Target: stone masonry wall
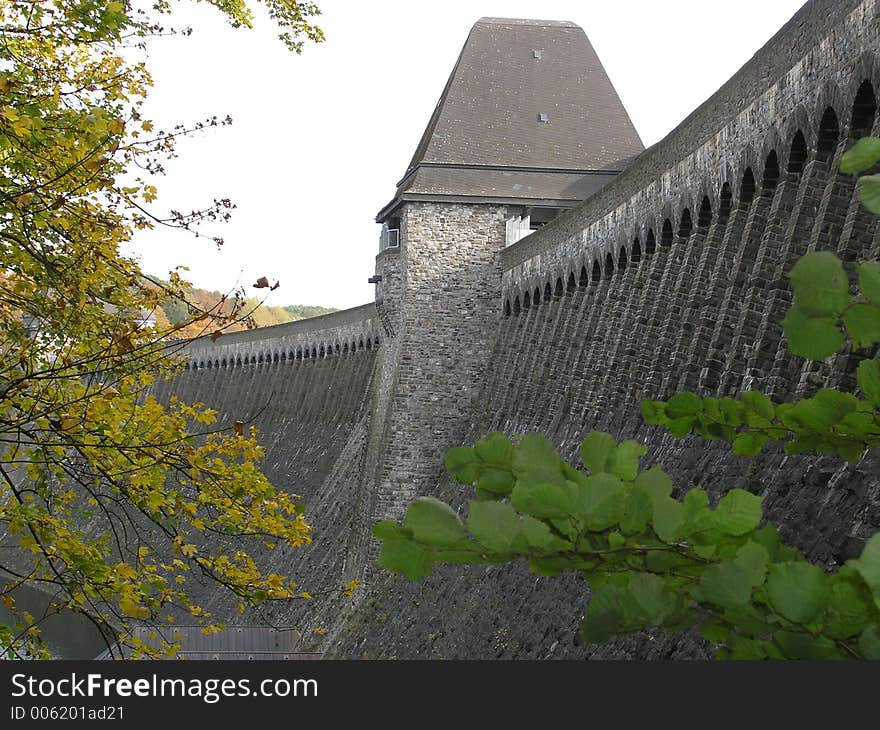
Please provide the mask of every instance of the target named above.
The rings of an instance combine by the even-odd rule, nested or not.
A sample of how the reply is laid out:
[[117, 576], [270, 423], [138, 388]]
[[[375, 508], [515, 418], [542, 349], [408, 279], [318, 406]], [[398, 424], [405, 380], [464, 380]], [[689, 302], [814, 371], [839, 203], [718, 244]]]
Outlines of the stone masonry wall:
[[[831, 457], [787, 457], [777, 448], [748, 461], [731, 455], [729, 445], [675, 438], [642, 422], [640, 400], [666, 397], [684, 388], [722, 396], [758, 386], [780, 399], [807, 394], [826, 384], [853, 387], [853, 371], [863, 357], [877, 357], [876, 351], [848, 353], [822, 364], [808, 364], [787, 352], [780, 324], [791, 298], [786, 276], [797, 257], [810, 250], [833, 250], [848, 263], [880, 257], [880, 224], [861, 207], [852, 177], [837, 174], [839, 158], [857, 137], [878, 129], [876, 90], [880, 90], [878, 3], [871, 2], [810, 2], [785, 30], [712, 100], [596, 196], [504, 252], [504, 290], [499, 338], [462, 444], [498, 429], [511, 436], [535, 431], [547, 434], [573, 464], [583, 435], [596, 428], [649, 445], [648, 465], [659, 462], [674, 478], [679, 496], [698, 483], [716, 499], [733, 486], [764, 495], [766, 512], [789, 541], [829, 569], [860, 553], [865, 538], [880, 529], [880, 458], [875, 454], [850, 467]], [[590, 591], [575, 575], [550, 580], [529, 574], [523, 565], [446, 568], [420, 584], [380, 573], [328, 651], [331, 656], [501, 658], [681, 658], [706, 656], [706, 646], [698, 636], [647, 632], [598, 647], [579, 645], [576, 634]], [[429, 492], [462, 508], [469, 492], [445, 477]], [[728, 117], [716, 125], [720, 108]]]

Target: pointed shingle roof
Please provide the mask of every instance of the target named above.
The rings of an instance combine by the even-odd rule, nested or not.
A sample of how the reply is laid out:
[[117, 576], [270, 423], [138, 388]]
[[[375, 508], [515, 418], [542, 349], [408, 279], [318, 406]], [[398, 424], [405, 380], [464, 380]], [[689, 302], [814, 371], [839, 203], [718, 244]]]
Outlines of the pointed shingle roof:
[[570, 22], [492, 18], [482, 18], [473, 27], [392, 202], [379, 215], [379, 221], [404, 200], [463, 200], [568, 206], [588, 197], [645, 148], [583, 29]]

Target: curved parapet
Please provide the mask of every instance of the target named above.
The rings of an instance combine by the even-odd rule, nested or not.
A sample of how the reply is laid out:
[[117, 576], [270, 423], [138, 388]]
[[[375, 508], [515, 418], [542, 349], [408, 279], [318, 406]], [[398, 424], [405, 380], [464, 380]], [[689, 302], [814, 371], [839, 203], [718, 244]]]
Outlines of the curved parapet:
[[842, 2], [816, 2], [797, 15], [726, 84], [667, 137], [638, 157], [630, 167], [587, 201], [503, 251], [503, 313], [512, 315], [523, 309], [562, 293], [569, 283], [573, 285], [611, 274], [632, 257], [632, 248], [644, 249], [649, 239], [660, 239], [665, 224], [672, 235], [698, 229], [698, 212], [706, 229], [736, 199], [752, 194], [747, 181], [765, 183], [762, 173], [775, 165], [778, 177], [802, 172], [806, 158], [833, 159], [837, 141], [871, 131], [858, 128], [858, 95], [866, 82], [880, 89], [880, 65], [875, 0]]
[[371, 303], [358, 307], [304, 320], [223, 335], [214, 342], [209, 335], [193, 340], [183, 347], [179, 354], [187, 360], [186, 369], [227, 368], [339, 356], [377, 348], [380, 342], [380, 327], [375, 305]]

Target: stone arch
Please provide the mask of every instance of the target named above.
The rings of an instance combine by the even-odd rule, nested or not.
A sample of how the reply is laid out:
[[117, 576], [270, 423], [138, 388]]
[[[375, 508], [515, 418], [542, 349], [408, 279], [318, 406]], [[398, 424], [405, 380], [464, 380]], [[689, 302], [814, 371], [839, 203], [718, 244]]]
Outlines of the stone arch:
[[697, 228], [703, 232], [707, 231], [711, 224], [712, 220], [712, 208], [710, 200], [708, 196], [704, 196], [702, 200], [698, 213]]
[[554, 294], [557, 297], [561, 297], [564, 293], [564, 289], [563, 282], [561, 277], [557, 277], [555, 285]]
[[672, 245], [674, 236], [673, 232], [672, 221], [667, 217], [664, 221], [662, 228], [660, 244], [662, 248], [667, 248]]
[[365, 345], [364, 340], [363, 338], [360, 338], [358, 342], [358, 348], [359, 350], [363, 350], [365, 349]]
[[681, 239], [685, 240], [689, 239], [693, 229], [693, 223], [690, 211], [688, 208], [684, 208], [682, 212], [679, 224], [679, 228], [678, 235]]
[[726, 225], [732, 210], [732, 190], [729, 182], [725, 182], [722, 186], [719, 197], [719, 206], [718, 221], [720, 225]]
[[504, 302], [503, 309], [504, 316], [507, 317], [511, 316], [512, 310], [510, 299], [506, 298]]
[[275, 352], [272, 357], [273, 363], [277, 363], [276, 364], [279, 362], [279, 354], [276, 352]]
[[541, 302], [541, 290], [540, 285], [536, 285], [533, 292], [532, 303], [533, 306], [539, 306]]
[[582, 287], [586, 287], [589, 283], [589, 275], [585, 264], [581, 268], [579, 280], [579, 285]]
[[850, 116], [851, 137], [856, 138], [870, 134], [874, 127], [877, 114], [877, 101], [874, 86], [870, 80], [864, 80], [859, 86], [855, 94]]
[[614, 258], [611, 252], [607, 252], [605, 257], [604, 268], [604, 273], [606, 277], [610, 279], [613, 275], [615, 270]]
[[780, 177], [780, 168], [777, 154], [775, 149], [769, 152], [765, 160], [761, 184], [764, 190], [771, 191], [775, 189]]
[[553, 293], [553, 289], [549, 280], [545, 284], [544, 290], [542, 298], [542, 301], [549, 302], [552, 297]]
[[570, 272], [567, 280], [566, 291], [567, 294], [570, 294], [576, 290], [577, 284], [575, 277], [573, 272]]
[[241, 356], [237, 356], [235, 359], [235, 367], [241, 367], [242, 365], [242, 360]]
[[341, 349], [340, 351], [340, 346], [338, 342], [336, 342], [334, 348], [335, 353], [338, 357], [340, 355]]
[[791, 144], [789, 148], [787, 164], [787, 172], [790, 174], [799, 175], [803, 172], [808, 156], [808, 149], [806, 139], [801, 129], [798, 129], [792, 138]]
[[628, 256], [627, 251], [625, 246], [621, 245], [618, 256], [617, 269], [621, 271], [625, 270], [628, 264]]
[[212, 369], [214, 366], [214, 365], [213, 361], [209, 360], [208, 360], [206, 364], [206, 365], [208, 369]]
[[595, 259], [593, 263], [591, 283], [595, 285], [601, 280], [602, 276], [602, 271], [599, 259]]
[[327, 352], [323, 343], [320, 347], [318, 354], [320, 358], [322, 358], [326, 357], [327, 353]]
[[641, 246], [640, 241], [637, 236], [633, 241], [631, 246], [629, 260], [630, 258], [630, 263], [637, 265], [641, 260]]
[[740, 200], [743, 205], [747, 207], [751, 204], [754, 198], [757, 188], [756, 180], [753, 171], [751, 167], [747, 167], [744, 172], [740, 185]]
[[224, 356], [221, 361], [221, 367], [226, 368], [227, 366], [227, 360]]
[[531, 296], [528, 290], [523, 294], [523, 302], [522, 304], [523, 310], [528, 310], [531, 306]]
[[651, 255], [655, 253], [656, 247], [656, 239], [652, 228], [649, 228], [646, 235], [645, 250], [646, 255]]
[[514, 300], [513, 307], [513, 316], [517, 316], [521, 313], [522, 309], [521, 301], [519, 296], [516, 296]]
[[840, 137], [840, 126], [838, 114], [833, 107], [829, 105], [825, 109], [820, 120], [819, 124], [817, 140], [817, 157], [822, 160], [827, 161], [832, 158], [836, 150]]
[[312, 345], [311, 352], [311, 358], [315, 360], [318, 356], [318, 351], [316, 347]]

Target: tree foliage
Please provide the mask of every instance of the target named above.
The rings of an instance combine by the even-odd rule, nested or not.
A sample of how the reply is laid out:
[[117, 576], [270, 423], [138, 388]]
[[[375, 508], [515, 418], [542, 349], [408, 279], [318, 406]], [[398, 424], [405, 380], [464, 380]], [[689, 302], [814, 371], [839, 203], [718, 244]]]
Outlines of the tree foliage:
[[[8, 0], [0, 6], [0, 462], [0, 518], [7, 548], [0, 557], [0, 598], [20, 618], [16, 625], [0, 626], [0, 650], [15, 656], [47, 656], [39, 625], [51, 613], [69, 609], [86, 615], [110, 639], [120, 638], [144, 653], [174, 650], [173, 639], [153, 649], [126, 638], [133, 622], [157, 624], [183, 614], [205, 623], [208, 632], [219, 628], [188, 590], [194, 575], [230, 590], [240, 609], [303, 595], [291, 578], [262, 570], [246, 545], [302, 545], [310, 540], [297, 495], [272, 485], [256, 466], [263, 453], [252, 428], [220, 432], [215, 411], [176, 400], [163, 404], [144, 394], [156, 379], [173, 376], [179, 366], [167, 338], [196, 319], [217, 332], [242, 318], [241, 307], [207, 312], [187, 300], [186, 284], [175, 271], [166, 283], [148, 279], [119, 249], [137, 230], [165, 224], [189, 230], [203, 222], [226, 219], [232, 202], [218, 199], [200, 212], [160, 214], [151, 208], [157, 194], [152, 179], [163, 172], [162, 161], [174, 153], [175, 139], [202, 127], [225, 124], [216, 118], [160, 131], [141, 112], [151, 79], [142, 57], [151, 35], [171, 33], [171, 4], [88, 0]], [[297, 52], [305, 39], [321, 40], [321, 31], [310, 22], [319, 10], [311, 3], [265, 0], [286, 44]], [[25, 584], [45, 591], [49, 605], [43, 617], [16, 610], [16, 589]], [[167, 328], [142, 326], [146, 315], [171, 299], [190, 314]], [[245, 0], [210, 0], [235, 26], [250, 26], [251, 12]]]
[[[486, 564], [525, 559], [532, 571], [549, 577], [576, 570], [592, 589], [580, 634], [593, 644], [653, 626], [676, 631], [696, 626], [721, 659], [880, 659], [880, 532], [868, 541], [860, 558], [849, 561], [836, 572], [827, 572], [781, 541], [777, 528], [763, 522], [762, 498], [740, 489], [729, 489], [713, 508], [707, 492], [697, 486], [675, 500], [672, 481], [658, 466], [642, 472], [638, 462], [648, 449], [635, 441], [616, 442], [608, 433], [591, 432], [580, 446], [581, 469], [564, 462], [546, 436], [530, 433], [512, 443], [500, 432], [447, 453], [446, 468], [458, 482], [476, 487], [476, 499], [469, 502], [466, 521], [448, 505], [428, 496], [411, 503], [402, 524], [386, 520], [372, 529], [381, 542], [380, 564], [413, 580], [427, 577], [436, 563]], [[709, 440], [726, 440], [740, 457], [758, 454], [770, 440], [785, 442], [785, 453], [829, 453], [854, 462], [880, 440], [880, 370], [876, 359], [864, 359], [858, 368], [858, 391], [852, 394], [828, 388], [798, 402], [776, 404], [759, 391], [744, 392], [739, 398], [704, 398], [686, 391], [664, 402], [646, 401], [641, 405], [645, 421], [667, 428], [675, 438], [695, 434]], [[857, 296], [850, 296], [850, 282], [841, 262], [832, 253], [814, 252], [801, 258], [790, 273], [795, 299], [783, 325], [790, 350], [805, 357], [820, 360], [835, 354], [849, 339], [854, 349], [871, 347], [880, 341], [880, 267], [875, 261], [858, 266]], [[860, 141], [843, 159], [843, 171], [862, 174], [880, 162], [880, 139]], [[877, 181], [867, 174], [860, 178], [863, 201], [871, 211]]]

